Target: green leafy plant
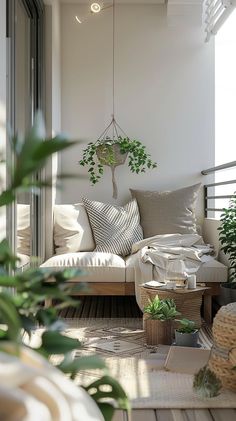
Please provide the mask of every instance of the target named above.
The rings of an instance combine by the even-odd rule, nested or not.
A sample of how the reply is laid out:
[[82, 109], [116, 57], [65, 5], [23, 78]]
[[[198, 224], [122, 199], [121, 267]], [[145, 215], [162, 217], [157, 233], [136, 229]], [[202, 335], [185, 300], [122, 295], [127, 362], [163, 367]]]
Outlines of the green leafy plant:
[[212, 371], [206, 366], [205, 366], [201, 369], [200, 369], [198, 373], [196, 373], [194, 377], [193, 388], [200, 396], [202, 398], [211, 398], [219, 395], [222, 387], [222, 383], [221, 382], [218, 378], [213, 371]]
[[154, 299], [150, 300], [149, 299], [148, 305], [144, 307], [144, 313], [148, 314], [150, 319], [155, 320], [165, 321], [166, 320], [172, 320], [176, 318], [176, 316], [180, 315], [180, 312], [177, 311], [176, 306], [176, 305], [173, 299], [159, 299], [158, 294]]
[[[137, 174], [146, 172], [147, 169], [153, 169], [157, 167], [157, 163], [152, 161], [150, 155], [146, 151], [146, 147], [139, 141], [120, 137], [119, 135], [117, 139], [108, 138], [89, 143], [87, 147], [83, 150], [83, 154], [82, 158], [79, 162], [80, 165], [84, 167], [88, 167], [88, 171], [91, 183], [94, 185], [100, 180], [104, 172], [104, 165], [116, 166], [116, 162], [114, 152], [113, 145], [119, 145], [120, 153], [124, 155], [128, 154], [128, 164], [130, 171]], [[98, 147], [102, 148], [102, 157], [98, 160], [96, 155]]]
[[185, 318], [181, 319], [175, 319], [180, 323], [180, 327], [177, 330], [178, 332], [183, 333], [193, 333], [197, 330], [198, 330], [195, 324], [195, 322]]
[[228, 255], [229, 261], [230, 262], [229, 277], [228, 279], [230, 288], [236, 289], [236, 191], [234, 195], [230, 201], [229, 207], [224, 209], [220, 219], [221, 223], [220, 227], [218, 228], [219, 232], [219, 239], [222, 245], [222, 249], [224, 253]]
[[[79, 283], [73, 284], [68, 282], [79, 276], [81, 272], [79, 269], [68, 269], [61, 271], [52, 271], [40, 268], [36, 269], [29, 269], [23, 272], [16, 272], [18, 257], [13, 254], [7, 240], [3, 240], [0, 245], [0, 349], [4, 352], [12, 353], [17, 356], [21, 346], [25, 344], [25, 337], [31, 335], [32, 330], [40, 326], [43, 330], [41, 338], [41, 344], [36, 348], [32, 348], [30, 344], [26, 344], [49, 360], [51, 354], [59, 354], [63, 356], [57, 368], [74, 379], [79, 371], [96, 368], [102, 370], [102, 375], [98, 380], [85, 388], [96, 402], [104, 416], [105, 421], [111, 421], [115, 408], [113, 401], [117, 404], [118, 408], [129, 410], [129, 403], [126, 393], [116, 380], [110, 376], [104, 362], [96, 356], [73, 358], [73, 352], [82, 346], [77, 339], [70, 338], [62, 333], [66, 325], [58, 318], [58, 310], [70, 306], [78, 306], [79, 302], [70, 297], [74, 292], [86, 288], [85, 284]], [[32, 177], [37, 171], [43, 168], [48, 158], [54, 153], [62, 150], [75, 143], [58, 136], [52, 139], [45, 139], [42, 134], [41, 125], [41, 119], [38, 115], [34, 125], [23, 141], [16, 135], [12, 141], [12, 148], [16, 158], [16, 165], [10, 169], [12, 184], [0, 194], [0, 206], [7, 206], [14, 201], [18, 192], [51, 185], [51, 179], [44, 182], [38, 181], [36, 177]], [[55, 299], [59, 302], [47, 309], [44, 305], [45, 301]], [[104, 397], [109, 398], [109, 402], [104, 402]], [[6, 344], [11, 345], [7, 350]], [[105, 388], [108, 392], [101, 392]]]

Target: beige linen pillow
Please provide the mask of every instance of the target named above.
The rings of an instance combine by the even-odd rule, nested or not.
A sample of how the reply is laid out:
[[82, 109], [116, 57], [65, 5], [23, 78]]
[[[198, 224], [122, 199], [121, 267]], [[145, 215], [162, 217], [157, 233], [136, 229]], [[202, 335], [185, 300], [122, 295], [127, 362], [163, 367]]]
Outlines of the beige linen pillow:
[[169, 192], [164, 192], [137, 190], [130, 189], [133, 198], [136, 198], [139, 207], [141, 227], [143, 228], [144, 238], [151, 237], [155, 235], [181, 233], [179, 234], [196, 233], [197, 231], [195, 212], [195, 205], [197, 197], [201, 184], [198, 184]]
[[78, 203], [74, 205], [54, 205], [54, 240], [55, 250], [56, 254], [60, 254], [77, 252], [82, 251], [93, 251], [95, 247], [93, 236], [89, 221], [86, 210], [83, 204]]

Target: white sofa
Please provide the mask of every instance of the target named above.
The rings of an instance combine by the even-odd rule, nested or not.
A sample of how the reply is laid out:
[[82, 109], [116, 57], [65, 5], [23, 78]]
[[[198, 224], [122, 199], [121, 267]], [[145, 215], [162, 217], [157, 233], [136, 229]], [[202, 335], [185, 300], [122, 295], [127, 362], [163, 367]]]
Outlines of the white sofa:
[[[51, 251], [51, 256], [40, 266], [56, 270], [72, 267], [82, 269], [84, 273], [75, 281], [82, 282], [87, 282], [90, 287], [89, 293], [93, 295], [134, 295], [134, 255], [123, 257], [110, 253], [93, 252], [95, 245], [92, 231], [86, 211], [83, 204], [77, 204], [75, 205], [56, 205], [54, 208], [54, 223], [53, 234], [54, 250]], [[227, 267], [215, 259], [202, 265], [197, 273], [197, 282], [204, 282], [212, 286], [212, 284], [219, 285], [219, 283], [227, 280]]]

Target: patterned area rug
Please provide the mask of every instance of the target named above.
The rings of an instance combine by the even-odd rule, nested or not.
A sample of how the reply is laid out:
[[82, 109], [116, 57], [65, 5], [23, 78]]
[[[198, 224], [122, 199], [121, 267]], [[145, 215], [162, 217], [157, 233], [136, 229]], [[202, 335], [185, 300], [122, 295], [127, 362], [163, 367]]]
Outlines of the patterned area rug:
[[[221, 408], [235, 406], [235, 395], [227, 391], [223, 391], [219, 397], [202, 401], [192, 390], [193, 376], [191, 375], [167, 372], [163, 370], [164, 364], [169, 347], [164, 345], [154, 346], [147, 346], [142, 328], [142, 318], [96, 319], [66, 319], [67, 326], [66, 335], [78, 338], [83, 344], [83, 348], [76, 351], [75, 358], [85, 355], [98, 354], [104, 359], [110, 372], [122, 385], [131, 399], [132, 408], [204, 408], [208, 407]], [[77, 384], [88, 384], [97, 379], [101, 373], [97, 370], [81, 372], [76, 379]], [[211, 329], [204, 323], [200, 333], [200, 343], [203, 348], [210, 349], [212, 344], [212, 338]]]
[[[122, 385], [131, 399], [132, 408], [222, 408], [226, 407], [231, 408], [235, 406], [235, 395], [225, 391], [218, 397], [210, 400], [202, 400], [194, 393], [192, 387], [193, 379], [192, 375], [164, 372], [163, 367], [169, 347], [163, 345], [157, 346], [146, 346], [145, 337], [142, 327], [142, 320], [138, 318], [90, 319], [66, 319], [67, 328], [65, 332], [68, 336], [79, 339], [84, 346], [74, 353], [75, 358], [85, 355], [97, 354], [101, 356], [105, 361], [111, 375], [115, 377]], [[79, 384], [86, 385], [97, 379], [102, 373], [98, 370], [86, 371], [79, 373], [75, 380]], [[200, 334], [200, 342], [203, 347], [209, 349], [212, 342], [211, 330], [204, 324]], [[41, 331], [37, 330], [34, 334], [31, 343], [36, 345], [40, 338]], [[58, 363], [58, 357], [54, 356], [51, 362]]]
[[[135, 318], [101, 319], [97, 318], [93, 319], [68, 319], [64, 320], [68, 327], [66, 330], [67, 335], [78, 338], [83, 344], [83, 349], [77, 353], [88, 354], [95, 352], [102, 356], [111, 355], [119, 355], [123, 357], [135, 356], [139, 359], [159, 350], [161, 346], [146, 346], [145, 335], [143, 330], [142, 319]], [[201, 346], [207, 349], [210, 349], [212, 344], [212, 336], [211, 329], [204, 323], [200, 333], [200, 342]]]

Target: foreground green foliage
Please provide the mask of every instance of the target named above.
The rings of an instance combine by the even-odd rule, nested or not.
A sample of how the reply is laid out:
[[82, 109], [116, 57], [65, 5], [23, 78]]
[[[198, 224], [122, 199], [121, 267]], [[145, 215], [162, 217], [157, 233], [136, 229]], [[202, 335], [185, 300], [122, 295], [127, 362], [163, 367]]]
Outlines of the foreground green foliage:
[[221, 218], [221, 226], [218, 228], [219, 232], [219, 239], [222, 245], [222, 249], [224, 253], [228, 255], [229, 260], [230, 264], [229, 277], [229, 282], [231, 282], [230, 288], [236, 288], [236, 191], [230, 202], [229, 207], [224, 209]]
[[[97, 369], [101, 370], [101, 377], [95, 382], [85, 388], [96, 402], [103, 414], [105, 421], [111, 421], [114, 411], [114, 401], [118, 408], [129, 410], [129, 404], [127, 396], [123, 389], [115, 379], [110, 377], [104, 362], [96, 356], [74, 358], [74, 352], [81, 347], [81, 343], [77, 340], [64, 335], [63, 331], [66, 325], [58, 318], [58, 310], [70, 306], [78, 306], [79, 302], [70, 297], [75, 293], [87, 287], [81, 283], [73, 283], [73, 279], [77, 278], [82, 272], [78, 269], [68, 269], [61, 271], [52, 271], [40, 268], [36, 269], [29, 269], [23, 272], [16, 272], [18, 258], [12, 252], [7, 241], [3, 240], [0, 245], [0, 350], [6, 352], [6, 342], [11, 343], [14, 355], [19, 355], [20, 346], [27, 342], [30, 348], [30, 342], [26, 341], [26, 337], [30, 338], [32, 331], [38, 327], [43, 328], [40, 347], [33, 349], [49, 359], [52, 354], [58, 354], [63, 357], [56, 367], [74, 379], [80, 370]], [[23, 143], [17, 136], [13, 138], [12, 147], [16, 157], [16, 165], [11, 170], [12, 182], [8, 189], [2, 192], [0, 196], [0, 206], [5, 206], [10, 204], [15, 200], [17, 193], [51, 185], [51, 179], [43, 183], [32, 176], [45, 165], [46, 161], [53, 153], [61, 151], [75, 143], [60, 137], [48, 140], [43, 137], [41, 120], [39, 116]], [[53, 307], [45, 308], [44, 302], [53, 299], [58, 301]]]
[[150, 319], [157, 320], [165, 321], [166, 320], [171, 320], [175, 319], [179, 314], [180, 316], [180, 312], [177, 311], [176, 306], [176, 305], [173, 299], [159, 299], [158, 294], [153, 300], [149, 300], [149, 301], [148, 305], [144, 307], [144, 313], [148, 314]]
[[47, 139], [44, 134], [44, 125], [40, 114], [38, 114], [34, 125], [24, 139], [22, 139], [17, 135], [12, 137], [11, 144], [15, 159], [14, 158], [15, 164], [11, 169], [8, 165], [8, 170], [11, 175], [11, 186], [6, 190], [1, 193], [0, 200], [0, 206], [8, 205], [14, 201], [17, 193], [28, 191], [33, 188], [36, 193], [38, 188], [46, 186], [51, 186], [51, 180], [41, 181], [32, 178], [32, 175], [44, 167], [48, 159], [53, 153], [62, 151], [76, 143], [75, 141], [68, 141], [66, 138], [59, 135], [51, 139]]
[[[146, 148], [140, 141], [136, 140], [131, 140], [127, 138], [118, 137], [117, 139], [106, 138], [105, 140], [99, 140], [95, 142], [90, 142], [87, 147], [83, 152], [83, 156], [79, 163], [81, 166], [88, 167], [90, 182], [94, 185], [100, 180], [104, 172], [104, 165], [108, 165], [112, 166], [116, 164], [115, 158], [112, 146], [115, 144], [119, 145], [121, 154], [128, 154], [128, 164], [130, 171], [137, 174], [146, 172], [147, 169], [153, 169], [157, 167], [157, 164], [151, 160], [150, 154], [146, 153]], [[98, 160], [96, 156], [96, 152], [98, 147], [102, 147], [102, 154], [105, 158]]]

